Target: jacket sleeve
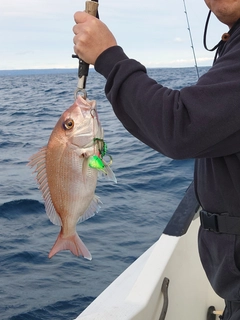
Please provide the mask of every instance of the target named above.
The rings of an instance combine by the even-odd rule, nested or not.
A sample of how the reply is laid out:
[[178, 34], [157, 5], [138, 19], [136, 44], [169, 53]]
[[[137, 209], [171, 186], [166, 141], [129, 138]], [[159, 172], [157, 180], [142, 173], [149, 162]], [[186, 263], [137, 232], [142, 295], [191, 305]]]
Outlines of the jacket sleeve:
[[148, 77], [145, 67], [135, 60], [128, 58], [121, 48], [117, 46], [109, 48], [98, 57], [94, 68], [107, 79], [105, 91], [116, 115], [128, 131], [149, 146], [169, 157], [176, 159], [226, 156], [240, 151], [240, 35], [237, 35], [227, 43], [224, 53], [209, 71], [201, 77], [196, 85], [186, 87], [181, 90], [175, 90], [165, 87]]

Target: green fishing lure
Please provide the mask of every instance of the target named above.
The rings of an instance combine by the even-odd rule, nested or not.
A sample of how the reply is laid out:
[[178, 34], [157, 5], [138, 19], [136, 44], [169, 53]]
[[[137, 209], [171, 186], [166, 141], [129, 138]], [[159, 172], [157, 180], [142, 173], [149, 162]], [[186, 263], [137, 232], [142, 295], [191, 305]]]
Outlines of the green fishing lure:
[[110, 159], [109, 163], [107, 164], [106, 163], [106, 161], [104, 165], [103, 158], [107, 153], [107, 145], [103, 139], [98, 138], [94, 138], [93, 142], [97, 143], [99, 155], [100, 156], [94, 155], [89, 158], [89, 167], [99, 170], [106, 172], [105, 171], [105, 164], [108, 166], [110, 166], [112, 163], [112, 158], [109, 154], [108, 156]]
[[96, 155], [94, 155], [90, 157], [89, 160], [89, 167], [99, 170], [102, 170], [106, 167], [105, 166], [101, 158], [100, 158]]

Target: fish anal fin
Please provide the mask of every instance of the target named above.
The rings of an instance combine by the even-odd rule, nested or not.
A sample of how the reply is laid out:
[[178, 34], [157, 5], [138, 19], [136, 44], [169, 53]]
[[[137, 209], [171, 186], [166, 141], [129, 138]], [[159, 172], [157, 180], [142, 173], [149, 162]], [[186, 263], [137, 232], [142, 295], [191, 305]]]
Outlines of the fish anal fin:
[[83, 242], [80, 238], [77, 233], [68, 237], [63, 237], [61, 230], [60, 232], [57, 239], [48, 256], [50, 258], [51, 258], [58, 252], [64, 250], [70, 250], [74, 255], [78, 256], [82, 256], [87, 259], [92, 261], [92, 258], [91, 254]]
[[87, 209], [82, 216], [81, 215], [78, 221], [78, 222], [82, 222], [94, 216], [98, 212], [101, 207], [102, 202], [101, 202], [99, 197], [95, 195], [94, 196], [90, 204]]

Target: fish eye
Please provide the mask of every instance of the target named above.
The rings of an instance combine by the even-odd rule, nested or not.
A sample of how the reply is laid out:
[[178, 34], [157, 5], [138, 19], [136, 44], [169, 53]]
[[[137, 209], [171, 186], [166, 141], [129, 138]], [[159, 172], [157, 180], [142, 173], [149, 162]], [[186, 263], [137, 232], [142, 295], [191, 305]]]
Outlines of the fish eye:
[[64, 127], [64, 129], [69, 130], [73, 128], [74, 126], [74, 120], [69, 118], [70, 119], [65, 120], [63, 125]]

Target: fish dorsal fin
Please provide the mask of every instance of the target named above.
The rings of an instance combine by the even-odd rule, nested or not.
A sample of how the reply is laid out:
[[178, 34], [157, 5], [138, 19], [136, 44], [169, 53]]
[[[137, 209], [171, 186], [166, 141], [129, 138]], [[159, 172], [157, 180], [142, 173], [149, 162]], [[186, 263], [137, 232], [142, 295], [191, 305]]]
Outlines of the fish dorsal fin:
[[37, 174], [36, 178], [39, 185], [39, 189], [41, 190], [43, 198], [45, 202], [45, 206], [46, 212], [50, 220], [53, 224], [61, 226], [61, 220], [54, 207], [52, 201], [51, 197], [47, 178], [46, 165], [46, 157], [47, 147], [44, 147], [38, 152], [30, 157], [30, 160], [28, 164], [31, 167], [36, 167], [35, 171]]
[[90, 204], [89, 206], [83, 215], [79, 218], [78, 222], [82, 222], [90, 218], [96, 214], [99, 210], [101, 206], [102, 202], [101, 202], [99, 197], [95, 195], [94, 195], [93, 199]]

